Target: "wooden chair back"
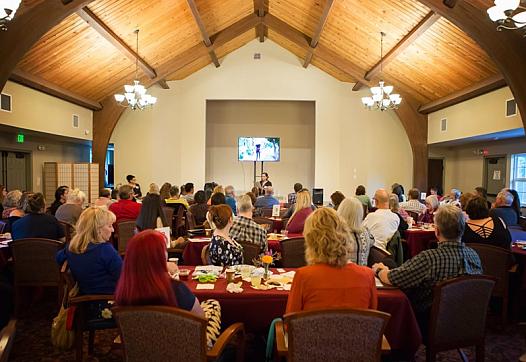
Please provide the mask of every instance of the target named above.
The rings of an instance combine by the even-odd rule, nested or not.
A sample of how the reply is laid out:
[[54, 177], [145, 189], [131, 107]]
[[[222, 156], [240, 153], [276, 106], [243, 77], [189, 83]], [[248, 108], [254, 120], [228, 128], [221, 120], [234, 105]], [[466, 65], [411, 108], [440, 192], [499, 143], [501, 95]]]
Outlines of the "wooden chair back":
[[12, 319], [8, 322], [7, 326], [2, 329], [0, 333], [0, 362], [5, 362], [9, 361], [9, 356], [12, 346], [13, 346], [16, 333], [16, 319]]
[[380, 361], [382, 348], [382, 337], [390, 315], [383, 312], [359, 309], [331, 309], [325, 310], [293, 313], [284, 316], [284, 322], [288, 332], [288, 361], [346, 361], [375, 362]]
[[60, 221], [58, 221], [64, 232], [65, 238], [65, 242], [68, 243], [70, 242], [75, 232], [75, 227], [72, 225], [66, 222]]
[[260, 216], [265, 217], [271, 217], [272, 215], [272, 208], [264, 207], [262, 208], [260, 208]]
[[125, 221], [121, 221], [116, 224], [116, 233], [118, 237], [118, 251], [121, 255], [125, 254], [126, 250], [127, 242], [135, 235], [136, 225], [136, 220], [127, 220]]
[[55, 240], [39, 238], [29, 238], [12, 241], [10, 245], [14, 261], [14, 281], [15, 287], [24, 286], [60, 286], [60, 269], [56, 262], [56, 254], [65, 244]]
[[495, 278], [479, 275], [454, 278], [435, 285], [433, 292], [433, 301], [429, 323], [428, 339], [426, 349], [428, 360], [434, 360], [436, 353], [441, 351], [471, 346], [477, 346], [477, 361], [483, 361], [485, 329], [486, 325], [486, 318], [489, 302], [495, 282]]
[[243, 248], [243, 252], [244, 264], [250, 264], [250, 265], [254, 264], [253, 260], [258, 258], [260, 254], [260, 246], [257, 245], [252, 243], [246, 242], [239, 242], [239, 243]]
[[267, 232], [273, 232], [273, 230], [271, 230], [273, 225], [273, 221], [270, 219], [266, 217], [262, 217], [258, 216], [259, 217], [253, 217], [253, 221], [264, 228]]
[[285, 239], [281, 240], [280, 245], [281, 243], [282, 258], [281, 262], [283, 267], [288, 268], [296, 268], [301, 267], [306, 265], [305, 254], [305, 239], [302, 237], [293, 238]]
[[410, 217], [412, 217], [415, 222], [418, 221], [419, 217], [419, 213], [418, 212], [410, 211], [406, 210], [406, 211]]
[[168, 226], [172, 227], [172, 223], [174, 215], [174, 208], [165, 206], [162, 206], [162, 210], [165, 216], [167, 223], [168, 221]]
[[186, 220], [186, 230], [188, 234], [188, 230], [195, 230], [196, 228], [196, 221], [194, 216], [188, 209], [186, 212], [185, 222]]
[[202, 265], [210, 265], [211, 263], [209, 250], [210, 244], [206, 244], [201, 251], [201, 259]]

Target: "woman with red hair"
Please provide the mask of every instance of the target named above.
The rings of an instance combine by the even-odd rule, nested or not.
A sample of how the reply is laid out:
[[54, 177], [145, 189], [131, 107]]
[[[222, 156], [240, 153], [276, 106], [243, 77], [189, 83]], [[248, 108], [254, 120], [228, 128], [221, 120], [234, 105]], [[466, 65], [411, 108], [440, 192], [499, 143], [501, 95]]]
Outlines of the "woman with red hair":
[[126, 251], [126, 256], [120, 278], [118, 282], [115, 294], [115, 301], [117, 305], [125, 306], [136, 305], [152, 305], [175, 306], [193, 313], [204, 318], [204, 313], [198, 300], [192, 293], [185, 284], [171, 278], [169, 272], [176, 268], [175, 264], [166, 262], [167, 256], [165, 238], [163, 234], [153, 230], [145, 230], [135, 235], [128, 243]]

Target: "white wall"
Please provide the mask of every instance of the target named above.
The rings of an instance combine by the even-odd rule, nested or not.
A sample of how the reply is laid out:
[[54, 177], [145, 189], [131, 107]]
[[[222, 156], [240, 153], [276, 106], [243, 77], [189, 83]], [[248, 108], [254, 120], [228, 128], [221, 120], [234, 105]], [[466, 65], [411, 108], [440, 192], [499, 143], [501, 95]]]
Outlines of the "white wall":
[[[294, 55], [267, 39], [263, 44], [255, 40], [222, 59], [220, 68], [209, 66], [183, 80], [169, 82], [170, 90], [151, 88], [150, 92], [158, 97], [158, 102], [153, 109], [141, 112], [126, 111], [117, 125], [112, 138], [115, 148], [116, 183], [123, 182], [127, 173], [134, 173], [141, 184], [169, 182], [179, 184], [192, 179], [199, 188], [205, 181], [206, 99], [269, 100], [304, 100], [315, 101], [315, 186], [325, 188], [325, 199], [336, 189], [351, 195], [357, 185], [364, 184], [370, 194], [377, 187], [390, 185], [395, 182], [410, 186], [412, 178], [412, 154], [409, 141], [400, 122], [392, 112], [375, 112], [364, 110], [359, 99], [368, 91], [351, 92], [352, 84], [340, 82], [312, 65], [305, 69]], [[254, 60], [253, 55], [256, 51], [262, 54], [262, 60]], [[286, 190], [289, 185], [276, 185], [279, 189]]]
[[[1, 92], [12, 96], [12, 111], [8, 112], [0, 110], [0, 124], [2, 124], [47, 133], [87, 140], [92, 140], [92, 111], [60, 99], [18, 84], [13, 82], [8, 81]], [[79, 115], [79, 127], [75, 129], [72, 125], [72, 120], [73, 114]]]
[[[500, 89], [486, 94], [432, 113], [428, 114], [428, 143], [431, 144], [505, 131], [507, 131], [524, 127], [521, 119], [520, 114], [510, 117], [505, 116], [505, 101], [514, 98], [508, 86]], [[447, 117], [447, 131], [443, 132], [440, 129], [440, 120]]]
[[[314, 186], [315, 170], [314, 160], [315, 156], [315, 102], [281, 101], [207, 101], [206, 144], [206, 171], [205, 176], [207, 180], [220, 180], [225, 186], [231, 184], [239, 191], [250, 191], [253, 185], [254, 171], [254, 162], [238, 162], [238, 137], [242, 136], [261, 137], [280, 137], [280, 162], [264, 162], [264, 169], [269, 175], [277, 194], [287, 194], [294, 183], [299, 182], [305, 187], [310, 189]], [[256, 165], [258, 180], [261, 170], [261, 162]]]

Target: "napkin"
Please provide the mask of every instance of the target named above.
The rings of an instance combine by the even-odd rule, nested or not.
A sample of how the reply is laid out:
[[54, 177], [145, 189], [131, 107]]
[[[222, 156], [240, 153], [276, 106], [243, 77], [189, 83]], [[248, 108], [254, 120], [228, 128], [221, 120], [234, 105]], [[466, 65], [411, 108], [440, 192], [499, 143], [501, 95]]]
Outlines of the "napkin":
[[292, 279], [293, 279], [295, 275], [295, 271], [290, 271], [285, 273], [284, 273], [279, 276], [284, 277], [288, 277]]
[[229, 283], [227, 286], [226, 290], [231, 293], [239, 293], [243, 292], [243, 289], [241, 287], [242, 283], [240, 282], [238, 283]]
[[214, 284], [202, 283], [204, 284], [197, 284], [196, 289], [198, 290], [202, 289], [207, 290], [213, 290], [214, 288]]

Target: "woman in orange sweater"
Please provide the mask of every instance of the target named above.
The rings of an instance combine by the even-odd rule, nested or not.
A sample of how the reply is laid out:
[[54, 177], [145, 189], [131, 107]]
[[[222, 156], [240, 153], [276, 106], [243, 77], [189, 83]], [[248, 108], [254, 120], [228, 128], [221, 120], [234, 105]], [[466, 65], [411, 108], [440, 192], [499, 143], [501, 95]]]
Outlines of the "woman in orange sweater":
[[298, 269], [294, 278], [287, 304], [286, 313], [333, 308], [354, 308], [377, 309], [377, 294], [374, 275], [371, 269], [349, 262], [351, 236], [347, 225], [332, 208], [320, 208], [307, 218], [305, 223], [304, 234], [306, 245], [305, 255], [308, 266]]

